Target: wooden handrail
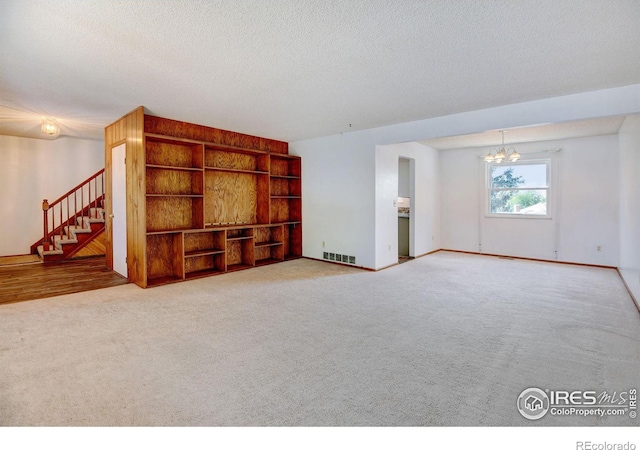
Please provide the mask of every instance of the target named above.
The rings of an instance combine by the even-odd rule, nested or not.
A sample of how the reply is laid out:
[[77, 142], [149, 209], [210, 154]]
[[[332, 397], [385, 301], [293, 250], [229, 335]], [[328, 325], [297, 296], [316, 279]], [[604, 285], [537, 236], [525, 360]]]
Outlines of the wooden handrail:
[[70, 196], [70, 195], [86, 185], [91, 181], [99, 176], [104, 173], [104, 169], [100, 170], [75, 187], [70, 190], [59, 198], [49, 204], [50, 209], [51, 208], [61, 202], [66, 198]]
[[[43, 239], [30, 247], [33, 253], [41, 242], [44, 252], [49, 250], [52, 237], [58, 235], [62, 238], [65, 234], [65, 228], [74, 223], [77, 225], [77, 218], [87, 214], [92, 215], [92, 208], [97, 208], [100, 203], [104, 198], [105, 190], [104, 169], [101, 169], [81, 183], [76, 186], [54, 201], [49, 203], [45, 198], [42, 203], [43, 217]], [[88, 200], [85, 204], [85, 190], [88, 191]], [[78, 205], [78, 191], [80, 191], [80, 205]], [[66, 210], [66, 219], [62, 213]], [[93, 181], [93, 189], [91, 184]]]

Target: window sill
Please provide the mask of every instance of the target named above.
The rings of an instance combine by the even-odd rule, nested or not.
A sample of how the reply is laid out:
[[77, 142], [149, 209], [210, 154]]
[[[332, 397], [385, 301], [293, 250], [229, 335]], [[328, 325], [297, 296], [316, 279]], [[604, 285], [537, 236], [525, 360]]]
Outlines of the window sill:
[[521, 214], [485, 214], [485, 218], [513, 219], [523, 219], [546, 220], [550, 220], [553, 218], [548, 215], [543, 215]]

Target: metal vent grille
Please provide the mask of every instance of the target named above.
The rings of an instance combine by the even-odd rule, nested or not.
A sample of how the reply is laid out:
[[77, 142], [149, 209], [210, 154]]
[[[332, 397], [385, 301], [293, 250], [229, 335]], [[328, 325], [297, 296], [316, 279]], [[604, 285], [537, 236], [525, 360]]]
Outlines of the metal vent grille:
[[327, 252], [323, 252], [323, 259], [333, 261], [345, 263], [350, 264], [356, 264], [356, 257], [354, 256], [347, 255]]

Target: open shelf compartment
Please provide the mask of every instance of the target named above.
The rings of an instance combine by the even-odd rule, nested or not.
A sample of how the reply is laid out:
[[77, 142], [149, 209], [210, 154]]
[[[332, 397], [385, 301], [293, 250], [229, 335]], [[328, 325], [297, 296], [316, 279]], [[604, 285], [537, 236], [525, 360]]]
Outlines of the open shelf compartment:
[[146, 228], [148, 232], [176, 231], [180, 230], [199, 229], [204, 228], [203, 213], [203, 198], [201, 194], [200, 196], [147, 196], [146, 201]]
[[146, 193], [154, 195], [203, 195], [203, 174], [202, 170], [191, 169], [187, 170], [170, 168], [162, 168], [155, 166], [146, 166]]
[[147, 165], [166, 166], [170, 166], [182, 168], [186, 168], [203, 169], [203, 144], [187, 142], [154, 136], [145, 136], [146, 146], [146, 155], [145, 160]]
[[[241, 236], [229, 238], [227, 235], [226, 259], [227, 269], [228, 272], [249, 268], [255, 266], [254, 245], [254, 241], [252, 236]], [[235, 230], [229, 230], [226, 232], [233, 231], [237, 231]]]
[[255, 172], [269, 174], [269, 155], [264, 152], [247, 150], [221, 145], [207, 145], [205, 148], [205, 167], [209, 169], [215, 169], [235, 171]]
[[151, 286], [184, 279], [183, 250], [183, 241], [181, 233], [166, 233], [164, 234], [155, 234], [147, 236], [146, 250], [147, 272], [147, 284]]
[[302, 256], [302, 227], [301, 222], [296, 222], [292, 223], [284, 224], [284, 258], [285, 260], [298, 258]]

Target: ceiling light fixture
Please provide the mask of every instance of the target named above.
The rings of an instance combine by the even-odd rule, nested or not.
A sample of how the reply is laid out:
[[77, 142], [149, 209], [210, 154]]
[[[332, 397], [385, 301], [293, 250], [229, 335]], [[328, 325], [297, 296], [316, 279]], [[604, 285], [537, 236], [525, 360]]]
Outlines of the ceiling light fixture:
[[511, 146], [505, 149], [504, 144], [504, 130], [501, 131], [502, 137], [502, 145], [497, 151], [495, 155], [490, 152], [484, 157], [484, 161], [488, 163], [494, 162], [499, 164], [506, 160], [510, 162], [514, 162], [520, 159], [521, 155], [517, 152], [513, 146]]
[[59, 123], [55, 118], [47, 117], [43, 118], [42, 125], [42, 132], [52, 137], [58, 136], [60, 132]]

